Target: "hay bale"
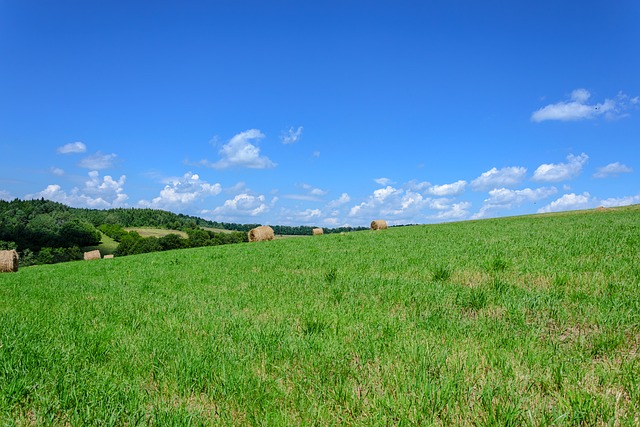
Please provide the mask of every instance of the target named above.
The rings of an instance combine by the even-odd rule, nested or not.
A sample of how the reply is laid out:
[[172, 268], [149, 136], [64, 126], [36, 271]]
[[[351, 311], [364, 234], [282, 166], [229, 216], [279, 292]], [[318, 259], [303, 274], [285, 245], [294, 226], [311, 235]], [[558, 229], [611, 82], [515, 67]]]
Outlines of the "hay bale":
[[264, 241], [268, 240], [272, 240], [275, 238], [275, 234], [273, 230], [270, 226], [259, 226], [249, 231], [248, 236], [250, 242]]
[[371, 229], [374, 230], [381, 230], [389, 228], [385, 220], [375, 220], [371, 222]]
[[101, 259], [101, 255], [99, 250], [92, 250], [94, 251], [85, 252], [84, 255], [84, 260], [90, 260]]
[[17, 252], [14, 250], [4, 250], [0, 252], [0, 272], [17, 272], [18, 270], [19, 258]]
[[323, 229], [321, 228], [314, 228], [312, 231], [312, 235], [322, 235], [323, 233]]
[[112, 254], [106, 254], [108, 255], [104, 255], [103, 259], [110, 259], [114, 258], [114, 255]]

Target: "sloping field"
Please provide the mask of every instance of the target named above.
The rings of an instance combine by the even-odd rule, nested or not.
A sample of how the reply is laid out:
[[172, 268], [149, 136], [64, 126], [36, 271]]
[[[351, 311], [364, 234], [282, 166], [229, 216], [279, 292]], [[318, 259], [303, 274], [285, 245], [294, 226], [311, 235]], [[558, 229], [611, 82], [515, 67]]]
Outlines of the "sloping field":
[[150, 227], [128, 227], [124, 229], [127, 231], [135, 231], [139, 233], [143, 237], [163, 237], [169, 234], [175, 234], [183, 238], [187, 238], [188, 237], [187, 233], [182, 231], [176, 230], [163, 229]]
[[412, 227], [164, 252], [97, 261], [31, 267], [0, 275], [0, 425], [534, 425], [639, 425], [640, 406], [640, 210], [636, 207]]

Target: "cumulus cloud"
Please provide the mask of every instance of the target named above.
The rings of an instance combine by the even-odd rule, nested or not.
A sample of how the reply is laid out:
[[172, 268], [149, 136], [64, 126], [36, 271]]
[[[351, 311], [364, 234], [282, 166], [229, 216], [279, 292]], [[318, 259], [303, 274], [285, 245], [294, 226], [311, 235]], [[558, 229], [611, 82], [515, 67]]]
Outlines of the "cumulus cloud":
[[393, 183], [392, 182], [390, 179], [382, 177], [382, 178], [373, 179], [375, 180], [373, 181], [382, 186], [387, 186]]
[[84, 143], [80, 142], [72, 142], [74, 143], [69, 143], [57, 148], [57, 152], [61, 154], [78, 153], [82, 153], [86, 152], [86, 146]]
[[210, 211], [202, 211], [203, 214], [212, 214], [222, 219], [227, 218], [232, 219], [246, 217], [254, 217], [269, 211], [269, 207], [266, 203], [264, 194], [256, 196], [246, 193], [235, 195], [234, 199], [226, 200], [222, 206], [217, 207]]
[[433, 186], [430, 182], [419, 182], [416, 180], [410, 180], [406, 185], [410, 190], [417, 191], [424, 191]]
[[55, 167], [52, 167], [50, 170], [52, 174], [56, 175], [57, 176], [62, 176], [66, 173], [65, 172], [63, 169]]
[[469, 214], [469, 210], [472, 206], [470, 202], [464, 202], [454, 203], [449, 205], [443, 204], [438, 204], [439, 208], [439, 212], [436, 214], [429, 217], [436, 220], [445, 221], [450, 221], [461, 220], [467, 218]]
[[534, 112], [531, 117], [531, 121], [538, 122], [550, 120], [567, 121], [590, 120], [602, 116], [609, 120], [627, 116], [626, 111], [638, 105], [640, 101], [638, 97], [632, 98], [622, 92], [618, 93], [615, 99], [606, 99], [600, 103], [587, 103], [591, 97], [591, 93], [588, 90], [580, 88], [573, 91], [567, 101], [561, 101], [554, 104], [550, 104]]
[[350, 209], [349, 216], [354, 217], [363, 214], [373, 212], [383, 204], [387, 198], [401, 195], [404, 191], [390, 186], [380, 189], [374, 191], [367, 201], [363, 202], [358, 205], [354, 206]]
[[266, 136], [258, 129], [251, 129], [240, 133], [231, 138], [228, 143], [223, 145], [219, 152], [221, 158], [219, 161], [212, 163], [206, 160], [200, 162], [201, 165], [211, 167], [218, 169], [225, 169], [235, 167], [241, 167], [257, 169], [273, 168], [277, 165], [267, 157], [260, 155], [260, 149], [251, 142], [258, 142]]
[[105, 154], [98, 152], [92, 155], [85, 158], [80, 161], [79, 166], [83, 168], [95, 170], [100, 170], [109, 168], [112, 166], [114, 159], [118, 156], [115, 154]]
[[467, 182], [463, 180], [460, 180], [454, 183], [441, 185], [434, 185], [427, 189], [426, 192], [432, 195], [441, 197], [448, 196], [453, 196], [461, 194], [466, 190]]
[[526, 188], [521, 190], [512, 190], [504, 188], [491, 190], [489, 193], [489, 198], [485, 200], [485, 203], [510, 207], [515, 205], [519, 205], [525, 202], [534, 202], [548, 197], [557, 193], [557, 188], [553, 187], [542, 187], [537, 189]]
[[537, 189], [526, 188], [521, 190], [513, 190], [502, 188], [489, 191], [489, 198], [485, 199], [483, 205], [477, 213], [472, 216], [472, 219], [478, 219], [487, 217], [492, 213], [500, 210], [511, 209], [520, 206], [525, 203], [530, 202], [537, 202], [558, 193], [557, 187], [542, 187]]
[[351, 199], [348, 193], [342, 193], [340, 197], [328, 203], [327, 207], [331, 209], [334, 209], [344, 205], [350, 202]]
[[543, 164], [538, 167], [534, 173], [532, 180], [540, 182], [557, 182], [571, 179], [577, 177], [581, 172], [589, 157], [584, 152], [578, 156], [570, 155], [567, 158], [568, 163], [552, 164]]
[[297, 142], [300, 140], [302, 133], [303, 129], [302, 125], [296, 129], [295, 131], [293, 127], [292, 127], [281, 136], [282, 143], [285, 144], [292, 144]]
[[599, 167], [593, 177], [598, 178], [606, 178], [612, 176], [616, 176], [623, 173], [631, 173], [633, 169], [629, 167], [618, 162], [614, 162], [603, 167]]
[[620, 198], [609, 198], [601, 201], [599, 204], [605, 207], [609, 207], [626, 206], [634, 204], [640, 204], [640, 193], [639, 195], [622, 197]]
[[303, 223], [308, 223], [312, 221], [316, 221], [321, 218], [322, 213], [320, 209], [307, 209], [303, 211], [295, 214], [295, 215], [298, 220]]
[[106, 175], [101, 179], [98, 171], [92, 171], [88, 174], [90, 178], [85, 184], [84, 193], [108, 200], [113, 204], [120, 205], [129, 198], [123, 192], [124, 185], [126, 181], [126, 176], [122, 175], [118, 180], [114, 180], [110, 175]]
[[504, 187], [512, 187], [520, 184], [524, 179], [527, 169], [523, 167], [506, 167], [498, 170], [498, 169], [494, 167], [488, 171], [483, 173], [471, 182], [471, 188], [476, 191], [482, 191]]
[[209, 196], [214, 196], [221, 193], [222, 189], [220, 183], [211, 184], [201, 179], [199, 175], [188, 172], [181, 177], [170, 178], [164, 188], [160, 191], [160, 195], [150, 201], [142, 200], [139, 203], [140, 206], [160, 209], [169, 209], [189, 205], [202, 200]]
[[595, 207], [599, 204], [596, 199], [592, 198], [588, 192], [584, 192], [583, 194], [576, 194], [574, 193], [566, 194], [538, 210], [538, 213], [545, 213], [572, 210], [587, 209]]
[[122, 175], [118, 180], [114, 180], [111, 176], [107, 175], [101, 179], [97, 170], [89, 172], [89, 180], [85, 182], [84, 187], [80, 188], [74, 187], [70, 193], [65, 192], [60, 185], [56, 184], [49, 185], [43, 190], [37, 193], [25, 196], [26, 199], [35, 199], [42, 198], [65, 204], [73, 207], [105, 209], [125, 206], [128, 197], [124, 192], [124, 185], [126, 181], [126, 176]]
[[382, 216], [394, 220], [398, 223], [420, 215], [423, 208], [428, 205], [429, 199], [419, 193], [408, 189], [399, 189], [388, 185], [387, 187], [375, 190], [371, 196], [365, 201], [352, 207], [349, 211], [348, 217], [359, 218], [367, 218], [368, 221], [373, 216]]

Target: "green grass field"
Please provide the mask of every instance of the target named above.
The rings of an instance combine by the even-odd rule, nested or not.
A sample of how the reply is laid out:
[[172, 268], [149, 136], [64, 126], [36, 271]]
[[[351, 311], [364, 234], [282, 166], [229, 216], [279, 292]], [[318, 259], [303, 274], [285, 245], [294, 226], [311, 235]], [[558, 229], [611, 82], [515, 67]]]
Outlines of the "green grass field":
[[640, 425], [640, 207], [410, 227], [173, 251], [95, 261], [29, 267], [0, 276], [0, 425], [492, 425]]

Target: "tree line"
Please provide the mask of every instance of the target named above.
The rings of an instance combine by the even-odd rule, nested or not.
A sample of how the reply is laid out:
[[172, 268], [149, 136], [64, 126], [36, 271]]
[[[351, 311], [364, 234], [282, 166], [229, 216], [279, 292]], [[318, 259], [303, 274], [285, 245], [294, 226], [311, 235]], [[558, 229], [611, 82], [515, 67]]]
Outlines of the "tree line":
[[[240, 231], [215, 233], [201, 228], [203, 226], [230, 229], [231, 225], [222, 223], [213, 223], [200, 218], [151, 209], [113, 209], [105, 210], [73, 208], [60, 203], [43, 199], [25, 200], [16, 199], [12, 201], [0, 200], [0, 250], [15, 249], [19, 252], [21, 265], [46, 264], [83, 259], [84, 248], [95, 247], [101, 243], [102, 232], [119, 243], [115, 256], [121, 256], [172, 249], [225, 244], [247, 241], [246, 233]], [[126, 232], [123, 227], [148, 227], [174, 229], [186, 232], [189, 237], [185, 239], [175, 234], [170, 234], [161, 238], [151, 237], [143, 237], [134, 231]]]
[[[246, 233], [261, 224], [241, 224], [212, 221], [197, 217], [160, 210], [144, 208], [117, 208], [105, 210], [69, 207], [64, 204], [43, 199], [0, 201], [0, 250], [15, 249], [20, 253], [21, 265], [44, 264], [83, 259], [83, 249], [101, 244], [102, 232], [119, 243], [115, 255], [120, 256], [164, 250], [247, 242]], [[134, 231], [124, 230], [132, 227], [149, 227], [179, 230], [188, 233], [186, 239], [174, 234], [158, 238], [154, 237], [143, 237]], [[274, 225], [274, 232], [279, 235], [312, 235], [313, 226], [288, 226]], [[341, 227], [323, 230], [326, 234], [363, 230], [363, 227]], [[215, 232], [204, 228], [228, 230], [233, 232]]]

